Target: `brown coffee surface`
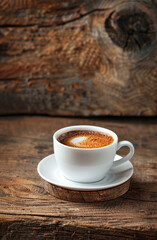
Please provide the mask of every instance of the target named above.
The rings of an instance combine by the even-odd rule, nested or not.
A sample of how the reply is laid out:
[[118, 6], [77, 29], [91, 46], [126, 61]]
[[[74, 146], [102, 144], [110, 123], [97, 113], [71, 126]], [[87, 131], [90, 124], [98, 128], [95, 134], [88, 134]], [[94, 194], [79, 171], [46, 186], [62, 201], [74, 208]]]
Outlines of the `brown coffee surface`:
[[98, 148], [110, 145], [114, 140], [112, 136], [108, 134], [106, 134], [96, 131], [81, 130], [77, 130], [75, 131], [70, 131], [59, 136], [58, 141], [63, 144], [68, 146], [80, 148]]

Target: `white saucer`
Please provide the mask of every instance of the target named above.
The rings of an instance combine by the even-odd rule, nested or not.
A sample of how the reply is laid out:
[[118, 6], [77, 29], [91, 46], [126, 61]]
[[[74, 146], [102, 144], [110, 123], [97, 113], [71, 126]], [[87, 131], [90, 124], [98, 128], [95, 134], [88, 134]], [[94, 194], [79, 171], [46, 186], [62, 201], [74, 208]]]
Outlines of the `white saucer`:
[[[73, 182], [65, 178], [59, 170], [56, 162], [54, 154], [53, 154], [46, 157], [42, 160], [39, 163], [37, 169], [38, 173], [41, 177], [42, 178], [48, 182], [58, 186], [74, 190], [89, 191], [99, 190], [106, 189], [117, 186], [127, 181], [133, 174], [133, 166], [131, 162], [129, 161], [114, 168], [109, 171], [105, 178], [97, 182], [93, 183], [81, 183]], [[115, 159], [116, 161], [122, 157], [116, 154]]]

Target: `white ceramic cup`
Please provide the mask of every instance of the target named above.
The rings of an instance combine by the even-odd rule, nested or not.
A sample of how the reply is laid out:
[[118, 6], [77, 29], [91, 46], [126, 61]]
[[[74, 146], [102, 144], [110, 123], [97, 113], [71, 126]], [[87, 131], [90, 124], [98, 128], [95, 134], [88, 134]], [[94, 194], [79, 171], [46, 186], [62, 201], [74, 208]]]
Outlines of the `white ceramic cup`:
[[[95, 182], [103, 179], [108, 172], [112, 167], [116, 167], [131, 159], [134, 154], [134, 147], [131, 142], [127, 141], [120, 141], [118, 144], [118, 138], [116, 134], [112, 131], [105, 128], [95, 126], [85, 125], [78, 125], [76, 126], [72, 126], [63, 128], [55, 132], [53, 136], [53, 140], [55, 157], [57, 163], [60, 170], [64, 176], [66, 178], [72, 181], [79, 182]], [[113, 143], [107, 146], [98, 148], [89, 149], [73, 147], [65, 145], [61, 143], [57, 140], [60, 135], [67, 132], [76, 130], [84, 130], [97, 131], [111, 135], [114, 139]], [[117, 150], [124, 146], [128, 146], [130, 150], [128, 154], [115, 162], [114, 160]]]

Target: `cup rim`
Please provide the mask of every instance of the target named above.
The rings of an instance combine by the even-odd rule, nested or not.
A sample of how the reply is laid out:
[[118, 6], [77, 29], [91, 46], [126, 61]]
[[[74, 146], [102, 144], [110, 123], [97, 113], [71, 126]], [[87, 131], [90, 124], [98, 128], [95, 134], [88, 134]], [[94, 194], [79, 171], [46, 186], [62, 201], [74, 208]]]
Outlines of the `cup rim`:
[[[57, 143], [66, 148], [73, 149], [73, 150], [77, 149], [75, 150], [88, 151], [92, 151], [96, 150], [105, 149], [110, 147], [116, 143], [114, 142], [118, 142], [118, 137], [116, 133], [109, 129], [103, 127], [92, 125], [73, 125], [65, 127], [64, 127], [57, 130], [53, 135], [54, 142], [55, 141], [57, 141]], [[81, 148], [69, 146], [62, 143], [58, 141], [57, 137], [60, 137], [56, 135], [60, 135], [69, 131], [78, 130], [89, 130], [85, 128], [95, 128], [100, 130], [94, 130], [92, 129], [90, 130], [103, 132], [106, 133], [108, 133], [113, 137], [114, 141], [109, 145], [103, 147], [95, 148]], [[83, 128], [85, 129], [81, 129], [82, 128]], [[102, 131], [101, 130], [102, 128]]]

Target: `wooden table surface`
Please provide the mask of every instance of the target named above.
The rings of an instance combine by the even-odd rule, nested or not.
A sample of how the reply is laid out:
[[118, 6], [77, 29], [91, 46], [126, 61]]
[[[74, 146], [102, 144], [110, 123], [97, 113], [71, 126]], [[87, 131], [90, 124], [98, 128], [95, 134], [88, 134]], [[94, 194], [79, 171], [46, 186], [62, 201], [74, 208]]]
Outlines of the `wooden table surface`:
[[[157, 234], [157, 206], [156, 202], [157, 198], [157, 174], [156, 170], [157, 164], [157, 126], [155, 118], [147, 118], [143, 119], [137, 118], [113, 118], [101, 118], [97, 119], [77, 118], [59, 118], [43, 116], [9, 116], [0, 118], [0, 218], [0, 239], [7, 239], [89, 239], [154, 239]], [[48, 155], [53, 153], [52, 135], [58, 129], [62, 127], [76, 124], [86, 124], [102, 126], [111, 129], [117, 133], [120, 141], [126, 139], [130, 141], [134, 144], [136, 151], [132, 160], [135, 170], [131, 183], [129, 191], [124, 195], [114, 200], [107, 201], [96, 203], [74, 203], [58, 199], [50, 195], [46, 187], [46, 182], [40, 178], [37, 172], [37, 165], [41, 159]], [[125, 153], [127, 149], [122, 149], [121, 154]]]

